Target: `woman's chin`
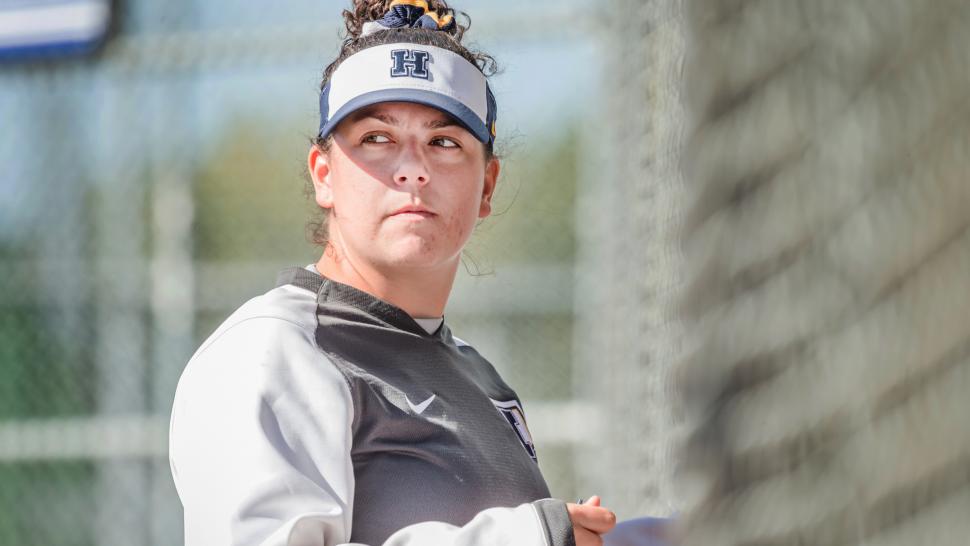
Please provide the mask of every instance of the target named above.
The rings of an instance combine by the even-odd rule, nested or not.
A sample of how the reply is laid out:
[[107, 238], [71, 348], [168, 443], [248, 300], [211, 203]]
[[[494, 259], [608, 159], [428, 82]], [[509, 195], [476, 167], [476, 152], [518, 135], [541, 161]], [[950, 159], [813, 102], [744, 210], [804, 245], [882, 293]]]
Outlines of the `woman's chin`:
[[410, 235], [397, 241], [383, 253], [383, 259], [390, 267], [415, 268], [434, 268], [451, 263], [460, 252], [451, 252], [437, 244], [433, 239], [416, 235]]

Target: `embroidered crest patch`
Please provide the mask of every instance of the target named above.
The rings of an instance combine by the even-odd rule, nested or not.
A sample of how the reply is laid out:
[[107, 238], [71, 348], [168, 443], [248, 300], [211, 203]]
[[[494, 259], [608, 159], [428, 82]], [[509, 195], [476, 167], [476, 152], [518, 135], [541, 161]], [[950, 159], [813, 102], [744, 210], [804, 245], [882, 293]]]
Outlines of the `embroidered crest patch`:
[[490, 399], [497, 409], [510, 424], [517, 435], [526, 451], [533, 460], [537, 462], [537, 456], [532, 437], [527, 426], [523, 409], [517, 400], [501, 401]]

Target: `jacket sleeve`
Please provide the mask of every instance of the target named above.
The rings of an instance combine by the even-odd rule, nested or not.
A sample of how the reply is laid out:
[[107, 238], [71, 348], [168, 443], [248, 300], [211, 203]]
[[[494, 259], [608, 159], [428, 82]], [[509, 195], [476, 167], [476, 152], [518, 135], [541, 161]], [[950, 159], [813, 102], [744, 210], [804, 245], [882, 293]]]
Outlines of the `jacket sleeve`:
[[[334, 546], [350, 542], [354, 485], [351, 451], [354, 405], [348, 384], [336, 367], [328, 364], [316, 346], [312, 331], [276, 317], [249, 318], [215, 334], [189, 361], [177, 386], [170, 427], [169, 455], [172, 474], [184, 508], [185, 546]], [[385, 542], [386, 546], [453, 546], [499, 544], [530, 546], [574, 546], [572, 527], [562, 501], [546, 499], [514, 507], [486, 509], [461, 528], [440, 522], [419, 523], [399, 530]]]
[[416, 546], [420, 545], [437, 546], [507, 545], [522, 546], [575, 546], [572, 524], [563, 501], [552, 499], [543, 499], [511, 508], [493, 508], [481, 511], [466, 525], [459, 527], [440, 522], [426, 522], [408, 526], [394, 533], [382, 546]]

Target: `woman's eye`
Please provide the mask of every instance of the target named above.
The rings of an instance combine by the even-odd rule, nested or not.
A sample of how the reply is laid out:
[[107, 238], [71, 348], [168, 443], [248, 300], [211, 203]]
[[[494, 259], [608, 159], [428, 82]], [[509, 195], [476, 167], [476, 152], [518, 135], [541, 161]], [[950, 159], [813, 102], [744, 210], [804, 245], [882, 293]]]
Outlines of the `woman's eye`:
[[384, 135], [376, 134], [366, 135], [362, 140], [362, 142], [373, 143], [386, 143], [390, 142], [390, 139]]
[[448, 148], [460, 148], [459, 144], [454, 140], [446, 137], [437, 137], [432, 140], [432, 144], [443, 147]]

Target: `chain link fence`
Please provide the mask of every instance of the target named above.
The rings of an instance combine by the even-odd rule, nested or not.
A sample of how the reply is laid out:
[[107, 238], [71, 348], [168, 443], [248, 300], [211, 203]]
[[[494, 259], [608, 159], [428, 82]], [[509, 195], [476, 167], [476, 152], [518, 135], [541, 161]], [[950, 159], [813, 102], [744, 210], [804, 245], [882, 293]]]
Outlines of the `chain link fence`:
[[[304, 228], [311, 211], [303, 195], [303, 161], [316, 121], [316, 89], [323, 66], [336, 50], [337, 20], [307, 25], [308, 16], [289, 22], [276, 13], [265, 23], [247, 7], [239, 17], [250, 25], [221, 25], [213, 7], [189, 1], [162, 3], [118, 2], [117, 35], [94, 58], [0, 65], [0, 351], [0, 544], [127, 545], [180, 543], [182, 534], [181, 510], [167, 463], [168, 416], [178, 376], [193, 351], [236, 306], [271, 287], [277, 269], [316, 261], [320, 252], [304, 241]], [[599, 406], [604, 390], [586, 391], [601, 364], [575, 355], [587, 333], [575, 317], [587, 311], [579, 305], [582, 229], [588, 220], [576, 207], [582, 187], [586, 110], [580, 105], [557, 126], [511, 140], [495, 216], [481, 225], [468, 250], [446, 315], [453, 329], [487, 356], [523, 397], [543, 468], [555, 496], [567, 499], [607, 490], [617, 474], [581, 472], [583, 455], [614, 408]], [[513, 50], [595, 43], [596, 33], [578, 23], [574, 4], [550, 4], [543, 30], [507, 14], [476, 17], [471, 36], [485, 44], [501, 43]], [[631, 496], [618, 497], [631, 515], [643, 507]], [[299, 89], [300, 105], [292, 105], [293, 89]], [[309, 9], [310, 3], [290, 2], [287, 6]]]

